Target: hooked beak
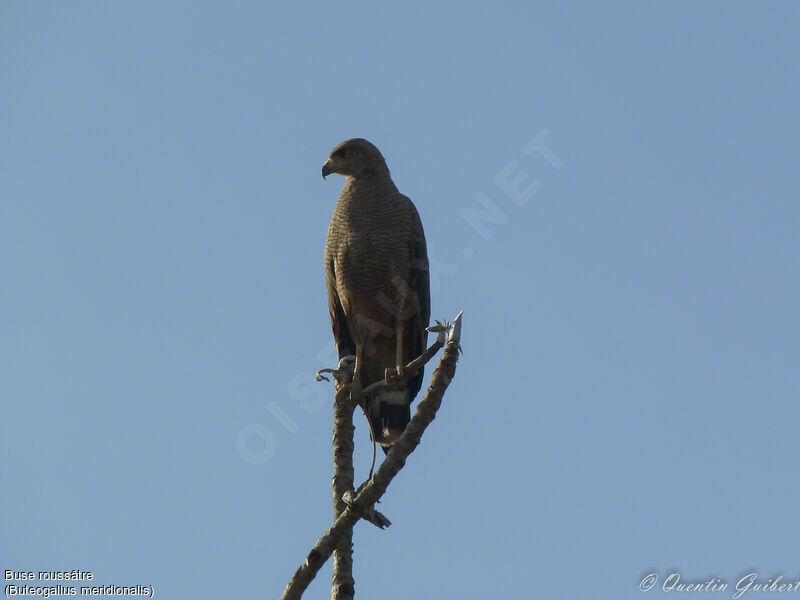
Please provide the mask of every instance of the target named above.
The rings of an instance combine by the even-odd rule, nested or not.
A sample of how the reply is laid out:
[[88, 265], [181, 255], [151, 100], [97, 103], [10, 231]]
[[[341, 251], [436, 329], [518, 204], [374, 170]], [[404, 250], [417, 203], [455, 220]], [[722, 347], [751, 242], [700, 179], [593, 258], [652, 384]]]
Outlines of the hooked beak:
[[323, 179], [325, 179], [327, 175], [331, 174], [333, 172], [329, 164], [329, 161], [326, 161], [322, 167], [321, 171]]

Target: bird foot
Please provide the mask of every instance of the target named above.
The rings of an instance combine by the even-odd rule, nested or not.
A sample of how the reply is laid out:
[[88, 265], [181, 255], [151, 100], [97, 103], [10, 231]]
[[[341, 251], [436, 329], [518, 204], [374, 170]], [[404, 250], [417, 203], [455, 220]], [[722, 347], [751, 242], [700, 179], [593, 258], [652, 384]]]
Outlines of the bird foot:
[[324, 373], [328, 373], [332, 375], [340, 385], [351, 383], [354, 374], [355, 356], [349, 355], [341, 358], [337, 369], [323, 368], [316, 372], [315, 381], [331, 381], [322, 374]]
[[385, 383], [390, 384], [397, 383], [405, 380], [405, 369], [403, 366], [399, 366], [396, 368], [387, 368], [385, 371]]

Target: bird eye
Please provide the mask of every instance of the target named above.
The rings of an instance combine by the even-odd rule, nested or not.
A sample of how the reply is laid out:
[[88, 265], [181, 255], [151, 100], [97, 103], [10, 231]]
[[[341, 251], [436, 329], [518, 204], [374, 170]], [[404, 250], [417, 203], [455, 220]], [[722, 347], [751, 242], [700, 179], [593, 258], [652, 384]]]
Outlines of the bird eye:
[[334, 152], [334, 156], [343, 158], [347, 156], [349, 148], [342, 148]]

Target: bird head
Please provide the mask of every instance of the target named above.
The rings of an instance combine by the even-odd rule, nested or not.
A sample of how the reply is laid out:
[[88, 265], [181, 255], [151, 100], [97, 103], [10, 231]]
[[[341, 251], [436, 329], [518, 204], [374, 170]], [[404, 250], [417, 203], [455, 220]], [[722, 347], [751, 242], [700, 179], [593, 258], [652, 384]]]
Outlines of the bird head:
[[388, 169], [384, 159], [379, 150], [367, 140], [360, 138], [356, 138], [342, 142], [333, 149], [322, 168], [322, 174], [323, 178], [332, 173], [339, 174], [348, 177], [356, 177], [367, 174], [384, 172], [388, 174]]

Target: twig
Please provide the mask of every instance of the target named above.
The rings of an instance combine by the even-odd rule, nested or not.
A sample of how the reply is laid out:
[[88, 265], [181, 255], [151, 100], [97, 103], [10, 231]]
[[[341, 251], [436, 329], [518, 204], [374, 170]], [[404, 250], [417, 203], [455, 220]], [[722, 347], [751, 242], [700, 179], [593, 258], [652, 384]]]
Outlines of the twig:
[[356, 497], [338, 517], [331, 528], [320, 538], [292, 577], [280, 600], [299, 600], [304, 592], [319, 570], [331, 555], [343, 537], [352, 532], [353, 525], [382, 497], [391, 481], [405, 464], [407, 458], [419, 443], [425, 428], [432, 422], [440, 405], [445, 391], [454, 375], [460, 351], [461, 314], [459, 314], [450, 333], [444, 352], [423, 400], [419, 404], [414, 415], [401, 436], [395, 443], [373, 477]]

